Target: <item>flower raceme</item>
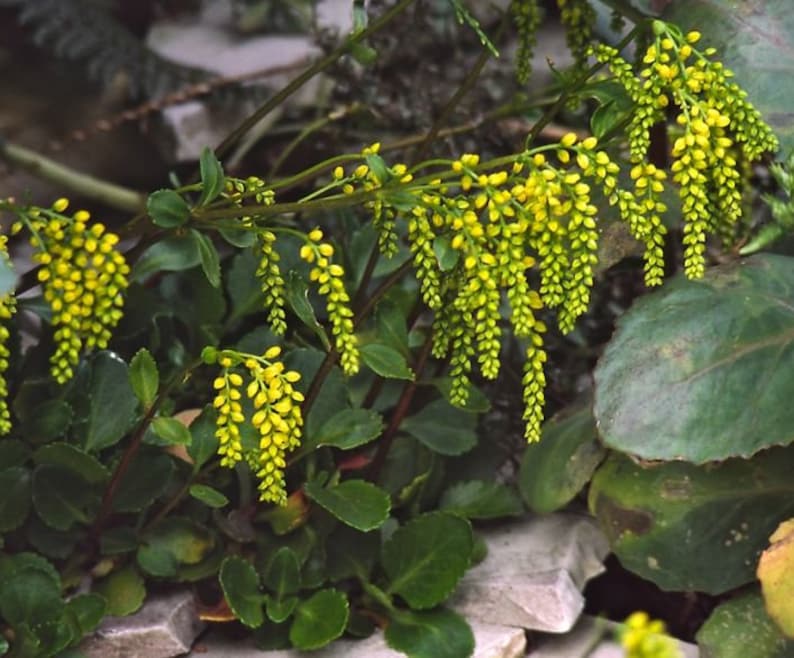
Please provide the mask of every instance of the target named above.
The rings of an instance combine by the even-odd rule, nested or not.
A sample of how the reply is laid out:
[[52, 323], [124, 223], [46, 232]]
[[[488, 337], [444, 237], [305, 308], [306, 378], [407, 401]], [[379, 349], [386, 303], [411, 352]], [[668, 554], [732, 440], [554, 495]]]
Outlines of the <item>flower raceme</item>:
[[[232, 467], [244, 460], [258, 477], [261, 501], [284, 505], [287, 499], [284, 472], [286, 465], [286, 454], [300, 445], [303, 422], [300, 405], [304, 396], [292, 386], [301, 378], [299, 372], [288, 370], [279, 359], [281, 348], [273, 345], [260, 356], [229, 350], [205, 349], [202, 356], [205, 363], [220, 365], [221, 373], [213, 382], [215, 393], [213, 404], [217, 412], [216, 430], [222, 466]], [[243, 425], [248, 422], [255, 431], [255, 438], [247, 439]]]
[[632, 99], [634, 105], [628, 130], [632, 161], [637, 165], [644, 163], [649, 145], [649, 130], [652, 125], [664, 120], [671, 107], [677, 109], [676, 122], [679, 132], [673, 143], [672, 180], [679, 186], [684, 224], [684, 269], [688, 276], [695, 278], [702, 276], [705, 268], [705, 241], [708, 233], [729, 234], [742, 213], [741, 159], [752, 162], [765, 152], [775, 152], [778, 147], [777, 139], [747, 98], [747, 94], [732, 79], [733, 73], [713, 58], [716, 52], [712, 47], [701, 51], [696, 48], [701, 35], [694, 31], [684, 35], [676, 27], [654, 20], [654, 40], [648, 47], [642, 59], [642, 68], [637, 72], [611, 46], [596, 46], [594, 53], [598, 60], [607, 64]]

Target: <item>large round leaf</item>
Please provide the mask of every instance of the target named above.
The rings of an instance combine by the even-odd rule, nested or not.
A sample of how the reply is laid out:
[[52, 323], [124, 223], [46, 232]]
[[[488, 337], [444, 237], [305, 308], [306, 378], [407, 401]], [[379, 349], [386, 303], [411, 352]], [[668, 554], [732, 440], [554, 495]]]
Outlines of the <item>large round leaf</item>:
[[467, 521], [451, 514], [436, 512], [417, 517], [398, 529], [382, 547], [382, 564], [390, 580], [389, 592], [397, 593], [414, 609], [431, 608], [444, 601], [451, 593], [469, 566], [473, 545], [471, 527]]
[[785, 638], [765, 611], [763, 599], [757, 591], [751, 591], [718, 606], [698, 632], [696, 636], [701, 658], [788, 658], [794, 654], [794, 641]]
[[462, 658], [473, 655], [474, 639], [472, 631], [465, 620], [453, 611], [439, 608], [434, 610], [426, 611], [403, 612], [396, 616], [386, 628], [385, 638], [389, 646], [413, 658]]
[[349, 604], [345, 595], [334, 589], [325, 589], [319, 591], [298, 606], [289, 633], [290, 639], [294, 646], [303, 650], [312, 650], [323, 646], [337, 638], [343, 633], [349, 616]]
[[607, 446], [647, 459], [669, 460], [680, 459], [696, 463], [750, 455], [773, 445], [785, 445], [794, 441], [794, 376], [794, 259], [785, 256], [765, 255], [712, 269], [702, 281], [690, 281], [680, 277], [664, 286], [662, 290], [642, 299], [621, 319], [619, 330], [607, 348], [595, 372], [596, 384], [595, 413], [601, 435]]
[[622, 455], [612, 455], [596, 472], [590, 490], [590, 507], [605, 530], [615, 553], [625, 567], [667, 590], [693, 590], [719, 594], [754, 580], [757, 561], [770, 535], [780, 521], [794, 515], [794, 447], [771, 449], [749, 460], [733, 459], [718, 465], [697, 466], [685, 463], [658, 464], [644, 468]]
[[790, 111], [794, 101], [794, 81], [790, 74], [790, 63], [794, 57], [794, 14], [790, 0], [756, 0], [740, 2], [733, 0], [673, 0], [664, 11], [663, 18], [679, 25], [686, 30], [695, 29], [704, 33], [703, 43], [718, 48], [717, 57], [735, 73], [737, 83], [748, 92], [749, 98], [778, 135], [784, 153], [794, 148], [794, 114]]

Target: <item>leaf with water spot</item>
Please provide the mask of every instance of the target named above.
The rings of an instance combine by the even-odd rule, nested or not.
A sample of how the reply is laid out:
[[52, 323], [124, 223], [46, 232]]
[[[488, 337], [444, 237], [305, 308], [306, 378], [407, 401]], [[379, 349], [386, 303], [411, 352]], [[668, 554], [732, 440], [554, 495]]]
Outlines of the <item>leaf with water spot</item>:
[[624, 567], [668, 590], [690, 590], [719, 594], [753, 581], [758, 557], [767, 544], [767, 539], [780, 521], [794, 515], [794, 447], [770, 449], [748, 460], [738, 459], [702, 466], [683, 463], [640, 465], [622, 455], [613, 454], [596, 472], [590, 488], [589, 505], [606, 532], [612, 548]]

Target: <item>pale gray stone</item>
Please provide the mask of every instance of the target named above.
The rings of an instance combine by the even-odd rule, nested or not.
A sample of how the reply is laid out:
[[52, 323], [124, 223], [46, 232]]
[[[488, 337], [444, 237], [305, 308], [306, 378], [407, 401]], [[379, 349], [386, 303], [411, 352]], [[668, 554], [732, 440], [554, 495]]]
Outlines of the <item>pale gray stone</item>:
[[[587, 656], [587, 658], [624, 658], [625, 653], [618, 643], [613, 640], [614, 631], [618, 624], [607, 620], [585, 615], [579, 621], [569, 633], [563, 635], [547, 636], [540, 640], [537, 647], [528, 653], [527, 658], [570, 658]], [[698, 658], [700, 652], [695, 644], [678, 641], [678, 645], [682, 658]]]
[[562, 633], [572, 629], [585, 604], [581, 591], [588, 580], [604, 570], [603, 560], [609, 551], [607, 540], [592, 518], [573, 514], [555, 514], [528, 518], [524, 521], [507, 525], [483, 533], [488, 549], [487, 557], [465, 575], [449, 604], [468, 619], [547, 632]]
[[191, 592], [183, 591], [163, 596], [151, 597], [137, 613], [126, 617], [107, 617], [96, 631], [82, 642], [79, 648], [89, 658], [169, 658], [187, 653], [205, 625], [198, 617], [195, 601]]
[[[207, 638], [199, 641], [189, 655], [190, 658], [404, 658], [404, 655], [389, 648], [380, 632], [364, 640], [340, 640], [320, 650], [309, 652], [290, 650], [262, 652], [256, 649], [251, 642], [231, 641], [218, 633], [212, 632]], [[526, 639], [523, 629], [471, 622], [476, 644], [473, 658], [520, 658], [525, 655]]]

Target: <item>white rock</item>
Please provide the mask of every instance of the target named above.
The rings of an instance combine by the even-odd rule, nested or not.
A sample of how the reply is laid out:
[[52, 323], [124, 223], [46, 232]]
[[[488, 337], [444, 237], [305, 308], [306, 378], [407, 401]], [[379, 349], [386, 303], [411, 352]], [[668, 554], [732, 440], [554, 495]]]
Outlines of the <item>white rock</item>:
[[89, 658], [169, 658], [189, 651], [195, 639], [205, 626], [198, 618], [194, 597], [190, 592], [183, 591], [152, 598], [136, 613], [126, 617], [107, 617], [96, 631], [82, 642], [79, 649]]
[[488, 547], [488, 556], [465, 575], [449, 604], [467, 619], [548, 632], [562, 633], [572, 629], [585, 603], [581, 593], [586, 581], [605, 570], [602, 562], [609, 551], [608, 543], [592, 518], [571, 514], [555, 514], [530, 518], [522, 523], [514, 523], [483, 533]]
[[[363, 640], [340, 640], [318, 651], [306, 652], [294, 650], [272, 651], [263, 652], [258, 650], [249, 642], [241, 642], [228, 639], [213, 631], [206, 640], [199, 640], [189, 658], [404, 658], [404, 654], [395, 651], [388, 647], [380, 633]], [[476, 645], [473, 658], [520, 658], [525, 655], [526, 645], [526, 638], [523, 630], [510, 627], [492, 625], [475, 622], [471, 624], [474, 633]]]

